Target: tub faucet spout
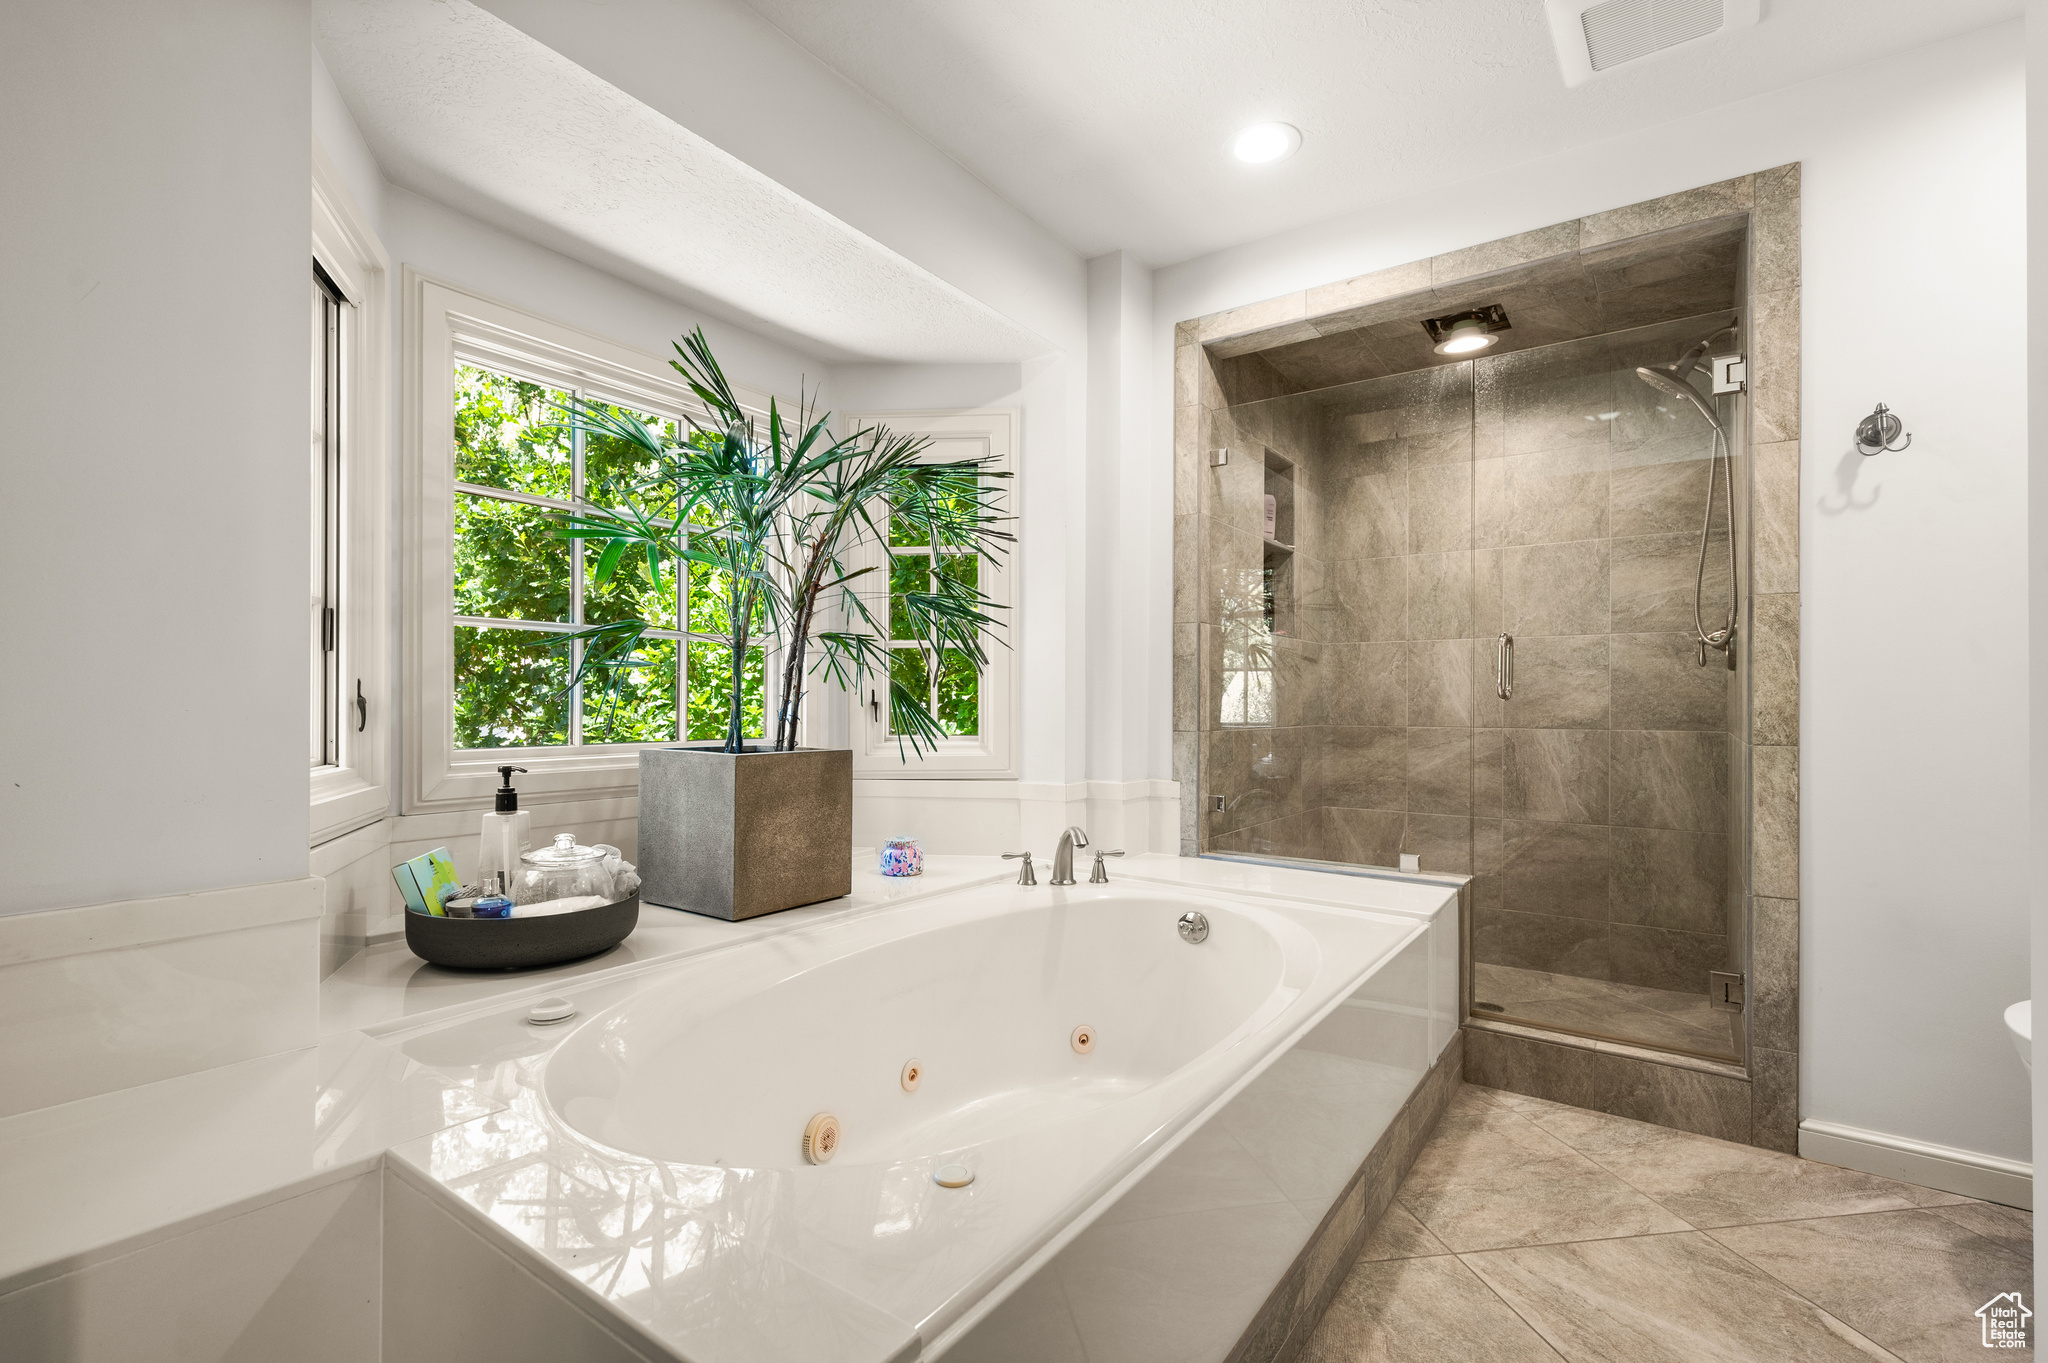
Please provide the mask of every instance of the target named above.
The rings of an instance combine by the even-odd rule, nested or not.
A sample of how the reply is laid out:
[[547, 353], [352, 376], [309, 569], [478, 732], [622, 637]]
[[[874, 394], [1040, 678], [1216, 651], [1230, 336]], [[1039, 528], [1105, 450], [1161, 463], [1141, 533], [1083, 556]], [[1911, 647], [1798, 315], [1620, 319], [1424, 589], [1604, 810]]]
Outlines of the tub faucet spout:
[[1053, 859], [1051, 876], [1048, 884], [1055, 886], [1069, 886], [1077, 883], [1073, 871], [1073, 854], [1076, 847], [1086, 848], [1090, 842], [1084, 830], [1077, 826], [1070, 826], [1062, 834]]

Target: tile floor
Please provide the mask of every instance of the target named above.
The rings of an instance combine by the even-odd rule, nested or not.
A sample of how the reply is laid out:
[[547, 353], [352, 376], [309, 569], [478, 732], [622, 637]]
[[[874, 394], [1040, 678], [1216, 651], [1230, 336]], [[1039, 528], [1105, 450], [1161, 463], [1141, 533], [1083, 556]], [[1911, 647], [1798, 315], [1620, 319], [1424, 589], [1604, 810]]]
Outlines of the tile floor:
[[1482, 1008], [1480, 1015], [1628, 1042], [1634, 1044], [1732, 1060], [1740, 1054], [1734, 1034], [1734, 1014], [1711, 1009], [1706, 994], [1663, 990], [1523, 968], [1474, 963], [1474, 1000], [1501, 1005], [1501, 1012]]
[[1302, 1355], [1304, 1363], [1807, 1363], [2032, 1358], [2032, 1349], [1985, 1350], [1976, 1310], [2000, 1293], [2032, 1288], [2031, 1214], [1845, 1169], [1469, 1084], [1460, 1089]]

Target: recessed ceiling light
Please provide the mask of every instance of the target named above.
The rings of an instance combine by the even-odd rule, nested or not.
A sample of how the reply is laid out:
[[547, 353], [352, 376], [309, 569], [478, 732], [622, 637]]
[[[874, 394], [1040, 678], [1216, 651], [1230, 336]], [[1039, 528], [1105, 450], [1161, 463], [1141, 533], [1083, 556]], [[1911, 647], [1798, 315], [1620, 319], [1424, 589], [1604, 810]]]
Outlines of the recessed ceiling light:
[[1301, 146], [1302, 134], [1294, 126], [1279, 122], [1266, 122], [1252, 125], [1240, 131], [1230, 142], [1231, 153], [1241, 161], [1254, 164], [1275, 162], [1293, 154]]
[[1424, 320], [1423, 325], [1434, 344], [1435, 354], [1454, 356], [1472, 354], [1493, 346], [1499, 339], [1495, 333], [1509, 329], [1510, 325], [1503, 309], [1497, 304], [1488, 304], [1481, 308]]

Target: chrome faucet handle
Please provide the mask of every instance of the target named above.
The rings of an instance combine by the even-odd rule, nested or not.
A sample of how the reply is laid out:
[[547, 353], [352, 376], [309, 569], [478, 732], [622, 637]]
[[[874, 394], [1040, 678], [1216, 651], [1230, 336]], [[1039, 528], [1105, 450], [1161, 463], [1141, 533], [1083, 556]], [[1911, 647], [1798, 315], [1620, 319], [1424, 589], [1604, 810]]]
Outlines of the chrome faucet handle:
[[1022, 852], [1002, 855], [1003, 859], [1022, 859], [1022, 866], [1016, 883], [1021, 886], [1035, 886], [1037, 881], [1032, 861], [1032, 853], [1027, 850]]
[[1121, 850], [1098, 850], [1095, 854], [1095, 858], [1090, 878], [1090, 883], [1095, 884], [1109, 883], [1104, 862], [1104, 857], [1121, 857], [1126, 854]]

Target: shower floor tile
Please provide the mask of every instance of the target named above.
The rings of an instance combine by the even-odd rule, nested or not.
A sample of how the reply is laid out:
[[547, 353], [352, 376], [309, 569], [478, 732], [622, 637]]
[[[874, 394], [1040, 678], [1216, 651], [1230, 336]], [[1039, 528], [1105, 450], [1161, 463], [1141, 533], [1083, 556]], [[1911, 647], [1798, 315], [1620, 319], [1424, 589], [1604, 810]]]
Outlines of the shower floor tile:
[[1474, 1002], [1500, 1005], [1501, 1012], [1481, 1007], [1480, 1015], [1602, 1037], [1637, 1045], [1730, 1059], [1736, 1057], [1735, 1014], [1712, 1010], [1706, 995], [1644, 987], [1523, 968], [1474, 963]]
[[[1559, 1359], [1560, 1363], [1864, 1363], [1927, 1363], [1985, 1356], [1976, 1309], [2003, 1292], [2026, 1291], [2032, 1282], [2031, 1214], [1771, 1152], [1467, 1084], [1299, 1356], [1307, 1363], [1452, 1363]], [[1641, 1199], [1668, 1219], [1643, 1221], [1632, 1233], [1611, 1218], [1557, 1213], [1556, 1181], [1576, 1157], [1588, 1163], [1574, 1178], [1579, 1207]], [[1472, 1234], [1481, 1225], [1515, 1227], [1512, 1236]], [[2032, 1349], [2004, 1349], [2000, 1356], [2031, 1358]]]

